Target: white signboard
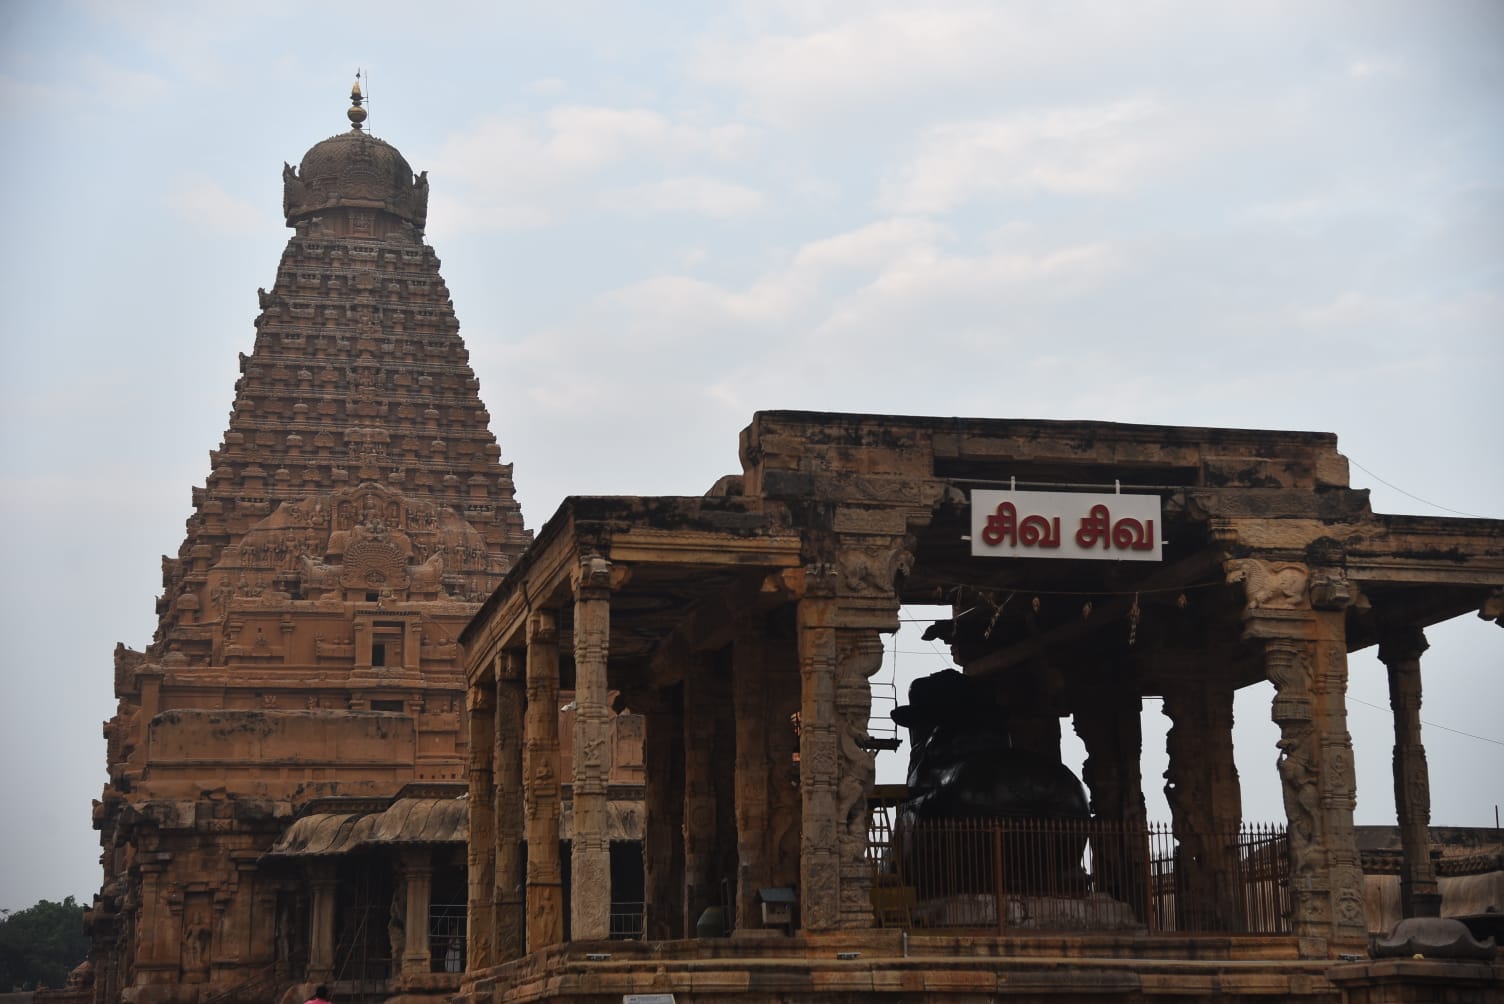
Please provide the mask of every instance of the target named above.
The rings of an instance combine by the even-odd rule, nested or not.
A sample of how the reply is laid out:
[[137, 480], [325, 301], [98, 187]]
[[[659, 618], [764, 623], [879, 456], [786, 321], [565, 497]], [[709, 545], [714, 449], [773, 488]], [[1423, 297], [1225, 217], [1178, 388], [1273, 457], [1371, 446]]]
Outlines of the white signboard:
[[979, 490], [972, 493], [971, 552], [973, 556], [1156, 561], [1161, 560], [1161, 501], [1158, 495], [1096, 494], [1083, 493]]

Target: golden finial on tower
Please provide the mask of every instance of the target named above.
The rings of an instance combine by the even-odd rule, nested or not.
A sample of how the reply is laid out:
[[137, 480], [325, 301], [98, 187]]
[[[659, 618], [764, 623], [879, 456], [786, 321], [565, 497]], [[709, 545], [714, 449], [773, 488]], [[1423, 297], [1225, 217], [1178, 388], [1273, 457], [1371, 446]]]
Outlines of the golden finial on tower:
[[362, 107], [363, 99], [360, 83], [361, 72], [358, 68], [350, 96], [352, 103], [351, 108], [347, 111], [347, 115], [352, 124], [353, 131], [359, 132], [362, 128], [362, 124], [367, 116], [366, 110]]

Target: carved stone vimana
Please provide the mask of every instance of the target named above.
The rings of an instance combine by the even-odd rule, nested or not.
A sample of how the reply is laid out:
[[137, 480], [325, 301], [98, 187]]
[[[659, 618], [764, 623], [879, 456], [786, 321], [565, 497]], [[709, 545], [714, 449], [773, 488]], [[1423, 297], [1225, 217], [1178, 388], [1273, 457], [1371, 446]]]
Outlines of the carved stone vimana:
[[109, 779], [93, 816], [103, 849], [103, 885], [91, 912], [95, 1001], [194, 1001], [245, 983], [275, 964], [283, 899], [301, 893], [264, 873], [260, 858], [309, 801], [336, 796], [389, 798], [411, 781], [462, 782], [466, 763], [464, 678], [455, 637], [528, 543], [508, 465], [502, 465], [435, 253], [423, 240], [428, 188], [395, 148], [367, 133], [357, 86], [349, 131], [319, 143], [284, 173], [286, 222], [293, 230], [270, 291], [261, 291], [254, 350], [242, 360], [229, 425], [204, 486], [193, 490], [193, 509], [178, 556], [164, 558], [156, 637], [144, 653], [116, 647], [117, 715], [105, 724]]

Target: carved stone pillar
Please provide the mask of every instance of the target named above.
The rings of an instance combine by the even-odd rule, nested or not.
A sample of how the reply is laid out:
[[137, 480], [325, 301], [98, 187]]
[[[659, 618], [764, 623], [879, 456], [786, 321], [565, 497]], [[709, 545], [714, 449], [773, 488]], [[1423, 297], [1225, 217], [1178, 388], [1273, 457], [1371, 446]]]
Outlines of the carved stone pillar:
[[840, 926], [840, 826], [837, 786], [839, 779], [839, 745], [836, 709], [836, 604], [833, 599], [807, 595], [797, 603], [798, 646], [801, 681], [800, 720], [800, 789], [802, 801], [802, 835], [800, 857], [800, 908], [803, 928], [810, 931], [831, 930]]
[[644, 756], [644, 834], [645, 930], [647, 941], [660, 941], [686, 937], [684, 890], [684, 812], [685, 804], [684, 719], [680, 687], [658, 692], [659, 699], [650, 704], [634, 698], [634, 706], [645, 713]]
[[251, 953], [248, 964], [264, 968], [276, 964], [277, 916], [277, 893], [275, 888], [264, 882], [257, 885], [253, 898], [250, 933]]
[[584, 559], [575, 586], [574, 648], [576, 713], [574, 726], [572, 795], [573, 827], [571, 871], [571, 941], [608, 940], [610, 933], [611, 885], [607, 804], [611, 735], [607, 672], [609, 645], [611, 563], [599, 557]]
[[1207, 681], [1204, 666], [1194, 671], [1173, 680], [1165, 691], [1163, 709], [1173, 724], [1167, 735], [1168, 765], [1165, 790], [1178, 846], [1176, 865], [1176, 906], [1184, 930], [1237, 931], [1243, 926], [1242, 890], [1237, 881], [1238, 833], [1241, 824], [1240, 793], [1232, 746], [1232, 689]]
[[523, 732], [524, 714], [523, 683], [526, 659], [522, 652], [510, 650], [502, 652], [497, 670], [495, 742], [495, 808], [496, 818], [494, 856], [495, 940], [495, 962], [500, 963], [522, 957], [526, 950], [526, 930], [523, 865], [524, 818], [523, 777]]
[[1430, 813], [1428, 764], [1421, 738], [1420, 712], [1422, 696], [1420, 656], [1429, 647], [1422, 630], [1414, 629], [1392, 633], [1379, 646], [1379, 657], [1386, 665], [1395, 736], [1393, 755], [1393, 779], [1396, 810], [1402, 844], [1401, 905], [1403, 917], [1440, 916], [1440, 895], [1430, 855], [1429, 823]]
[[530, 953], [564, 941], [563, 899], [559, 839], [560, 794], [558, 722], [559, 712], [558, 635], [556, 613], [547, 609], [533, 611], [527, 622], [526, 693], [523, 793], [527, 855], [526, 880], [526, 949]]
[[1237, 770], [1233, 739], [1234, 711], [1234, 689], [1226, 679], [1218, 675], [1206, 679], [1204, 698], [1207, 745], [1204, 756], [1206, 782], [1210, 798], [1209, 824], [1216, 839], [1207, 847], [1215, 894], [1213, 918], [1216, 931], [1240, 932], [1246, 928], [1245, 892], [1240, 881], [1240, 835], [1243, 821], [1240, 778]]
[[496, 684], [494, 676], [487, 676], [469, 688], [467, 695], [469, 718], [469, 776], [467, 866], [467, 968], [473, 970], [494, 966], [496, 830], [495, 781], [496, 753]]
[[333, 862], [317, 861], [307, 865], [307, 880], [312, 893], [309, 923], [309, 944], [308, 979], [312, 982], [327, 982], [332, 978], [334, 971], [336, 877]]
[[150, 860], [142, 860], [139, 866], [142, 877], [141, 908], [137, 929], [140, 942], [134, 967], [137, 986], [165, 978], [157, 974], [167, 974], [166, 978], [175, 980], [179, 971], [181, 947], [181, 893], [175, 889], [169, 878], [170, 854], [150, 854]]
[[247, 966], [268, 958], [269, 941], [263, 942], [257, 940], [255, 926], [257, 904], [265, 895], [258, 895], [255, 879], [259, 855], [252, 851], [231, 851], [236, 871], [236, 881], [216, 895], [216, 910], [222, 912], [222, 919], [216, 926], [215, 946], [211, 954], [215, 963]]
[[1312, 609], [1306, 588], [1311, 574], [1304, 565], [1244, 559], [1234, 573], [1247, 577], [1249, 605], [1243, 616], [1245, 637], [1263, 641], [1266, 672], [1276, 688], [1271, 717], [1281, 728], [1279, 768], [1288, 819], [1291, 862], [1290, 887], [1293, 929], [1307, 954], [1322, 956], [1362, 948], [1367, 940], [1363, 880], [1352, 817], [1356, 801], [1353, 756], [1345, 705], [1347, 671], [1344, 615], [1341, 608], [1349, 593], [1340, 575], [1324, 571], [1319, 600], [1326, 609]]
[[401, 861], [401, 879], [404, 883], [406, 911], [405, 926], [406, 937], [400, 969], [404, 977], [423, 975], [431, 970], [431, 948], [429, 934], [429, 922], [432, 876], [432, 851], [426, 846], [403, 850]]
[[757, 890], [774, 885], [768, 856], [769, 818], [768, 681], [764, 663], [764, 648], [761, 618], [746, 618], [739, 624], [732, 655], [733, 699], [735, 714], [735, 805], [738, 865], [735, 926], [740, 929], [761, 927]]
[[717, 819], [713, 763], [715, 732], [715, 710], [708, 666], [703, 658], [695, 658], [686, 670], [684, 684], [684, 810], [684, 927], [687, 936], [692, 936], [703, 910], [720, 902], [716, 871]]
[[871, 629], [848, 629], [837, 631], [836, 689], [835, 702], [840, 757], [836, 808], [838, 825], [840, 926], [848, 928], [870, 927], [872, 922], [871, 884], [873, 867], [866, 857], [869, 820], [867, 798], [875, 781], [875, 754], [861, 746], [868, 734], [871, 705], [870, 678], [882, 667], [883, 649], [879, 632]]
[[797, 721], [801, 705], [801, 673], [794, 617], [790, 608], [786, 624], [780, 616], [776, 633], [770, 631], [764, 643], [767, 679], [766, 698], [768, 702], [768, 744], [770, 779], [768, 812], [769, 828], [767, 841], [772, 887], [800, 887], [803, 801], [799, 783], [800, 775], [799, 751], [800, 739]]
[[1092, 814], [1098, 819], [1121, 822], [1124, 835], [1122, 841], [1109, 839], [1092, 848], [1093, 857], [1103, 863], [1097, 871], [1106, 885], [1106, 891], [1132, 906], [1137, 917], [1146, 922], [1148, 917], [1147, 877], [1149, 870], [1146, 805], [1143, 795], [1141, 769], [1142, 751], [1141, 700], [1136, 691], [1120, 682], [1130, 677], [1126, 668], [1119, 672], [1108, 671], [1109, 682], [1091, 689], [1071, 718], [1087, 754], [1082, 773], [1089, 791]]

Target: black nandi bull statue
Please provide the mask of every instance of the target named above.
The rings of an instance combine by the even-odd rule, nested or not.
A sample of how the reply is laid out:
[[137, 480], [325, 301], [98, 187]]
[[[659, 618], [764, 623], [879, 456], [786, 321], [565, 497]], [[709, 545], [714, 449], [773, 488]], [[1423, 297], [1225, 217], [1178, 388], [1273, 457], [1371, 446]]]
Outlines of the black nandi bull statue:
[[[909, 703], [892, 711], [893, 721], [909, 730], [911, 749], [907, 778], [908, 798], [899, 805], [894, 830], [894, 848], [901, 871], [912, 878], [921, 898], [956, 894], [995, 892], [996, 850], [990, 834], [954, 833], [931, 824], [944, 820], [983, 820], [1084, 821], [1091, 816], [1084, 787], [1067, 766], [1036, 753], [1011, 747], [1005, 709], [997, 703], [991, 683], [949, 669], [915, 680], [909, 688]], [[1002, 889], [1018, 893], [1058, 890], [1080, 884], [1084, 833], [1053, 833], [1042, 836], [1005, 831], [1002, 838]], [[963, 857], [951, 868], [934, 859], [951, 853]]]

